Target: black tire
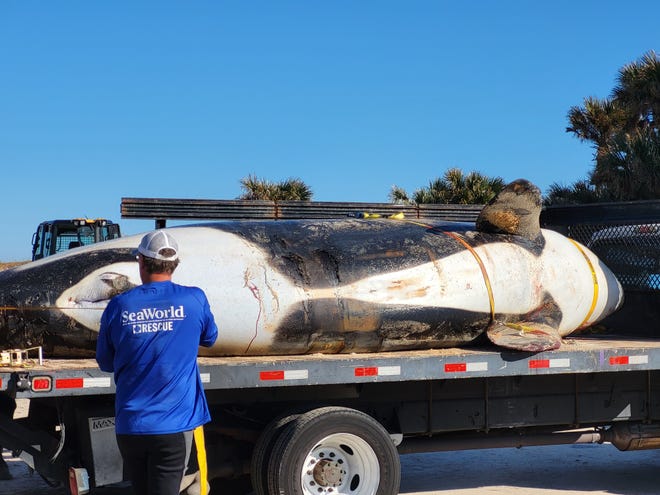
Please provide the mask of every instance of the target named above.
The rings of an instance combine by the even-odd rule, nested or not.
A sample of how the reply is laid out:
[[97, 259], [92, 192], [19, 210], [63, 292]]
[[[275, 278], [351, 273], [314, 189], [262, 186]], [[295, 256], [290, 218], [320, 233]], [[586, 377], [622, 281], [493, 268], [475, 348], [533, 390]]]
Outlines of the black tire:
[[266, 474], [270, 457], [275, 443], [279, 436], [290, 423], [299, 417], [299, 414], [288, 414], [276, 418], [265, 426], [254, 447], [251, 459], [250, 474], [250, 478], [255, 495], [268, 495], [268, 487]]
[[399, 455], [387, 431], [371, 416], [356, 410], [340, 407], [324, 407], [305, 413], [288, 424], [280, 434], [273, 447], [266, 474], [269, 494], [306, 495], [342, 494], [361, 495], [396, 495], [399, 491], [401, 470]]

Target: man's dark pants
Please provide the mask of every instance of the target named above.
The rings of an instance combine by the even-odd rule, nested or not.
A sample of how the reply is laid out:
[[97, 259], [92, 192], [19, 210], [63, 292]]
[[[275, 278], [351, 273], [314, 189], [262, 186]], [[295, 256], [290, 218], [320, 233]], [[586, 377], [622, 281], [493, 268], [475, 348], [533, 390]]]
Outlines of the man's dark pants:
[[181, 482], [187, 463], [191, 448], [192, 438], [192, 431], [179, 433], [156, 435], [117, 435], [117, 442], [123, 459], [127, 477], [131, 481], [135, 495], [178, 495]]

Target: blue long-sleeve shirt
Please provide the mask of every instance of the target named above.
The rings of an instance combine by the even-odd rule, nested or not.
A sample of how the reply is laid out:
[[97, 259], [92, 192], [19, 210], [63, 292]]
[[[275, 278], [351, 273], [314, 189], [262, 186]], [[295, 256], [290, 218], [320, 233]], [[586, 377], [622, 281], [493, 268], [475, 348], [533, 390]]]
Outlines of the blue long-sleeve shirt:
[[117, 296], [110, 301], [103, 314], [97, 343], [96, 358], [101, 370], [114, 373], [116, 387], [115, 428], [117, 434], [165, 434], [191, 430], [211, 420], [196, 359], [199, 346], [211, 347], [217, 338], [218, 330], [206, 296], [200, 288], [182, 286], [168, 281], [145, 284]]

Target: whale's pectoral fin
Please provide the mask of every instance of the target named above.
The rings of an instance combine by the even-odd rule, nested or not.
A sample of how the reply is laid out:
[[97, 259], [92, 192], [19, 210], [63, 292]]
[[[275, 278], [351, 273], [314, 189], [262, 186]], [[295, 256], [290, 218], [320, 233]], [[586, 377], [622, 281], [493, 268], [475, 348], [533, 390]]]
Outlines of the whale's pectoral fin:
[[504, 323], [495, 321], [491, 324], [487, 330], [487, 335], [491, 342], [499, 346], [511, 349], [532, 352], [538, 352], [560, 348], [561, 342], [561, 337], [557, 330], [553, 327], [544, 323], [531, 322]]

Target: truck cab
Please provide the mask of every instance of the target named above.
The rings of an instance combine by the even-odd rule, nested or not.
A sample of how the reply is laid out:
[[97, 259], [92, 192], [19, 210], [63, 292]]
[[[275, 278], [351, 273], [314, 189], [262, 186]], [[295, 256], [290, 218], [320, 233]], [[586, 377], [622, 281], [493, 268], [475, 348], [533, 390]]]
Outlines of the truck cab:
[[32, 237], [32, 261], [37, 260], [66, 250], [107, 240], [117, 238], [121, 236], [119, 224], [103, 218], [92, 219], [86, 218], [76, 218], [72, 219], [60, 219], [41, 222]]

